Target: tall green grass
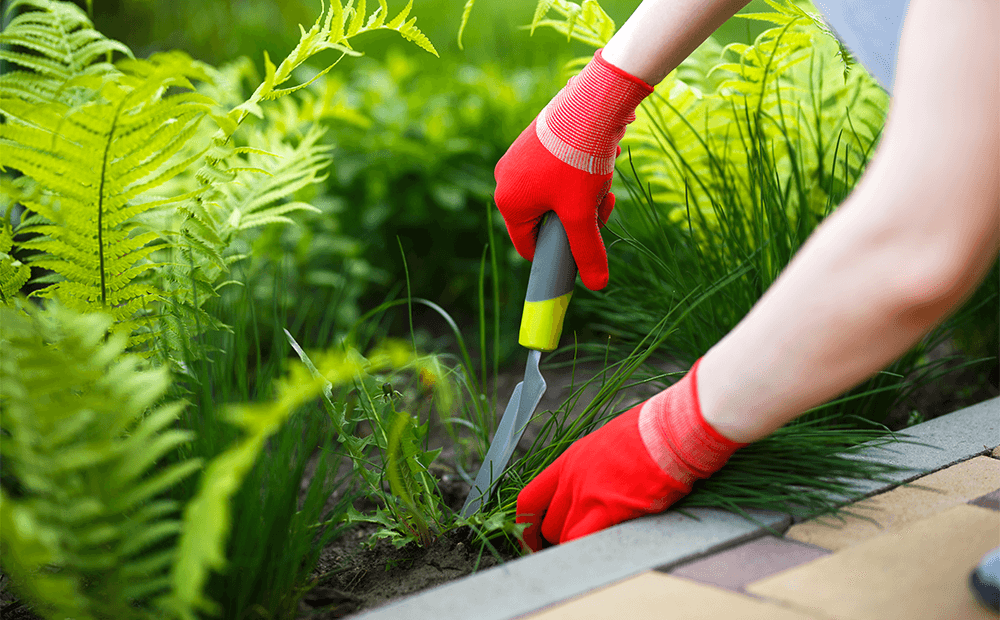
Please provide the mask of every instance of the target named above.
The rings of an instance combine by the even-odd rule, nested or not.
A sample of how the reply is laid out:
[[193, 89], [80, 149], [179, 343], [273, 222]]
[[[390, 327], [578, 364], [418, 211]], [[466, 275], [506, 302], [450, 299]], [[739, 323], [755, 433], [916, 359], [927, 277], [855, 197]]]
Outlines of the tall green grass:
[[[665, 308], [678, 303], [690, 292], [740, 274], [688, 313], [657, 356], [690, 365], [737, 325], [782, 271], [819, 223], [849, 195], [865, 169], [881, 134], [888, 103], [886, 95], [859, 66], [845, 74], [838, 45], [797, 8], [774, 5], [781, 10], [765, 16], [779, 26], [763, 32], [752, 45], [732, 45], [726, 52], [710, 41], [665, 80], [646, 104], [628, 140], [629, 166], [616, 175], [625, 197], [608, 228], [617, 236], [610, 251], [611, 287], [581, 300], [621, 354], [655, 328]], [[990, 358], [956, 354], [932, 359], [928, 354], [960, 329], [969, 334], [969, 321], [982, 323], [983, 308], [996, 307], [996, 285], [988, 282], [975, 300], [878, 375], [823, 408], [817, 415], [854, 416], [880, 422], [913, 392], [959, 366], [989, 362]]]
[[[312, 584], [311, 577], [323, 548], [346, 529], [346, 515], [355, 496], [348, 487], [349, 479], [337, 474], [344, 455], [332, 447], [337, 445], [332, 426], [316, 401], [301, 408], [268, 442], [262, 454], [231, 501], [231, 512], [234, 516], [225, 554], [228, 563], [221, 572], [213, 574], [206, 585], [205, 596], [219, 604], [224, 619], [294, 618], [300, 598]], [[224, 290], [221, 297], [209, 302], [210, 311], [229, 328], [209, 331], [199, 338], [183, 339], [191, 344], [177, 365], [172, 393], [191, 402], [178, 424], [193, 432], [193, 439], [175, 455], [180, 459], [199, 457], [209, 460], [232, 446], [240, 438], [240, 430], [227, 421], [226, 409], [237, 404], [266, 401], [275, 395], [274, 383], [286, 373], [291, 350], [283, 333], [275, 327], [290, 322], [281, 303], [262, 309], [252, 302], [251, 282], [243, 282]], [[176, 499], [185, 504], [197, 491], [197, 480], [190, 480], [175, 490]], [[284, 282], [278, 277], [271, 282], [276, 300], [281, 298]], [[328, 325], [312, 325], [319, 334], [330, 331]]]

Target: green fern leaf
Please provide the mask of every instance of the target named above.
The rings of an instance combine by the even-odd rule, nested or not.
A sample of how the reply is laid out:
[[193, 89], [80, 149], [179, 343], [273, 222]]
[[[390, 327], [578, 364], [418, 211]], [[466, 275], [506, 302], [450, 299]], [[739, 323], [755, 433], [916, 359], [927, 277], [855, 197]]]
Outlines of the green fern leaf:
[[408, 16], [410, 11], [412, 8], [412, 0], [410, 0], [400, 13], [384, 27], [391, 29], [398, 29], [405, 21]]
[[346, 35], [349, 38], [355, 36], [361, 29], [364, 24], [365, 12], [365, 0], [359, 0], [357, 7], [353, 9], [353, 16], [347, 30]]
[[[75, 5], [51, 0], [17, 0], [9, 4], [7, 11], [12, 13], [18, 6], [30, 9], [13, 18], [0, 36], [0, 45], [17, 46], [32, 49], [37, 54], [29, 55], [0, 48], [0, 57], [35, 72], [31, 79], [39, 78], [62, 81], [79, 74], [109, 53], [117, 51], [131, 58], [133, 53], [124, 45], [119, 42], [107, 39], [93, 28], [87, 15]], [[0, 76], [0, 83], [26, 78], [23, 74], [19, 76]]]
[[531, 34], [534, 34], [535, 30], [542, 20], [548, 13], [554, 3], [555, 0], [539, 0], [534, 13], [531, 24]]
[[[151, 306], [163, 299], [162, 290], [138, 280], [157, 265], [151, 259], [159, 237], [153, 233], [134, 233], [136, 217], [172, 202], [168, 199], [143, 200], [143, 196], [187, 169], [201, 154], [180, 157], [196, 137], [201, 119], [211, 111], [213, 101], [192, 91], [192, 80], [209, 79], [204, 66], [177, 52], [153, 55], [149, 60], [124, 59], [117, 68], [94, 62], [109, 51], [125, 51], [93, 30], [85, 16], [71, 5], [43, 0], [26, 0], [24, 4], [36, 10], [19, 15], [2, 34], [20, 45], [29, 39], [37, 41], [31, 48], [48, 64], [37, 66], [34, 76], [21, 71], [15, 77], [30, 86], [22, 98], [15, 79], [5, 75], [0, 110], [8, 121], [0, 126], [0, 166], [20, 171], [36, 184], [13, 198], [43, 218], [17, 230], [17, 234], [38, 233], [42, 236], [19, 245], [41, 252], [33, 260], [64, 278], [37, 292], [39, 296], [61, 299], [71, 309], [105, 308], [122, 325], [147, 326]], [[190, 91], [172, 95], [178, 88]]]
[[27, 282], [30, 277], [30, 268], [13, 257], [9, 254], [13, 245], [12, 229], [5, 211], [0, 213], [1, 220], [0, 225], [0, 303], [9, 304]]
[[[603, 47], [613, 35], [616, 29], [614, 22], [600, 6], [596, 0], [583, 0], [582, 4], [577, 4], [568, 0], [539, 0], [532, 22], [528, 27], [532, 33], [539, 26], [550, 27], [567, 36], [567, 39], [575, 39], [596, 47]], [[562, 20], [543, 18], [553, 9], [562, 16]]]
[[170, 380], [164, 370], [141, 370], [138, 356], [124, 354], [126, 338], [107, 333], [114, 320], [101, 314], [79, 315], [52, 304], [47, 309], [24, 303], [0, 309], [0, 344], [5, 352], [0, 363], [0, 391], [4, 399], [0, 453], [4, 458], [5, 475], [18, 482], [21, 492], [13, 498], [0, 488], [0, 543], [4, 552], [4, 571], [13, 574], [37, 612], [47, 617], [150, 619], [164, 614], [148, 610], [148, 600], [165, 595], [169, 587], [168, 574], [173, 550], [149, 554], [154, 545], [171, 545], [180, 528], [178, 503], [154, 497], [160, 491], [202, 467], [197, 459], [163, 466], [159, 458], [191, 439], [191, 432], [167, 429], [176, 421], [183, 405], [177, 402], [152, 409], [164, 394]]
[[416, 27], [415, 23], [417, 18], [413, 17], [407, 22], [398, 28], [400, 35], [405, 39], [415, 44], [422, 49], [437, 56], [440, 56], [429, 39]]

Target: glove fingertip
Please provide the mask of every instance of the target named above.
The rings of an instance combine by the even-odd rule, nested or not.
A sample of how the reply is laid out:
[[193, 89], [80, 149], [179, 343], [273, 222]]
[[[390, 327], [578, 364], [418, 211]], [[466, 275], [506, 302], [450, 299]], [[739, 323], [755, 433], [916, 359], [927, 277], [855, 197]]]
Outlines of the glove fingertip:
[[586, 287], [593, 291], [598, 291], [604, 289], [609, 282], [609, 272], [605, 264], [605, 268], [601, 270], [592, 269], [585, 273], [581, 270], [581, 279]]

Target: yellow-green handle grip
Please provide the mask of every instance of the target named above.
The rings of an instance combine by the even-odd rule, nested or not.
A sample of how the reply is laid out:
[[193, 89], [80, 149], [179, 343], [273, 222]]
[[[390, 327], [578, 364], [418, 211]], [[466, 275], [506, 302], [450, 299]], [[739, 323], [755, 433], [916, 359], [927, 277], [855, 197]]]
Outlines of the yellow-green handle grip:
[[545, 215], [538, 236], [526, 294], [519, 335], [519, 343], [526, 348], [542, 351], [552, 351], [558, 346], [564, 319], [574, 287], [577, 271], [564, 228], [553, 211]]

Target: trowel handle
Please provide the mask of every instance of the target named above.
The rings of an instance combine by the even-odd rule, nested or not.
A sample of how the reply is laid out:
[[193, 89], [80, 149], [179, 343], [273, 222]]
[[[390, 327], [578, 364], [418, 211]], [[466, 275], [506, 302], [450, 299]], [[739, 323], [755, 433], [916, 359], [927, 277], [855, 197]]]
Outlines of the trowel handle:
[[557, 347], [561, 334], [564, 319], [573, 290], [578, 269], [572, 256], [567, 236], [558, 216], [552, 211], [545, 215], [537, 238], [535, 254], [531, 267], [519, 334], [519, 343], [526, 348], [542, 351], [551, 351]]

